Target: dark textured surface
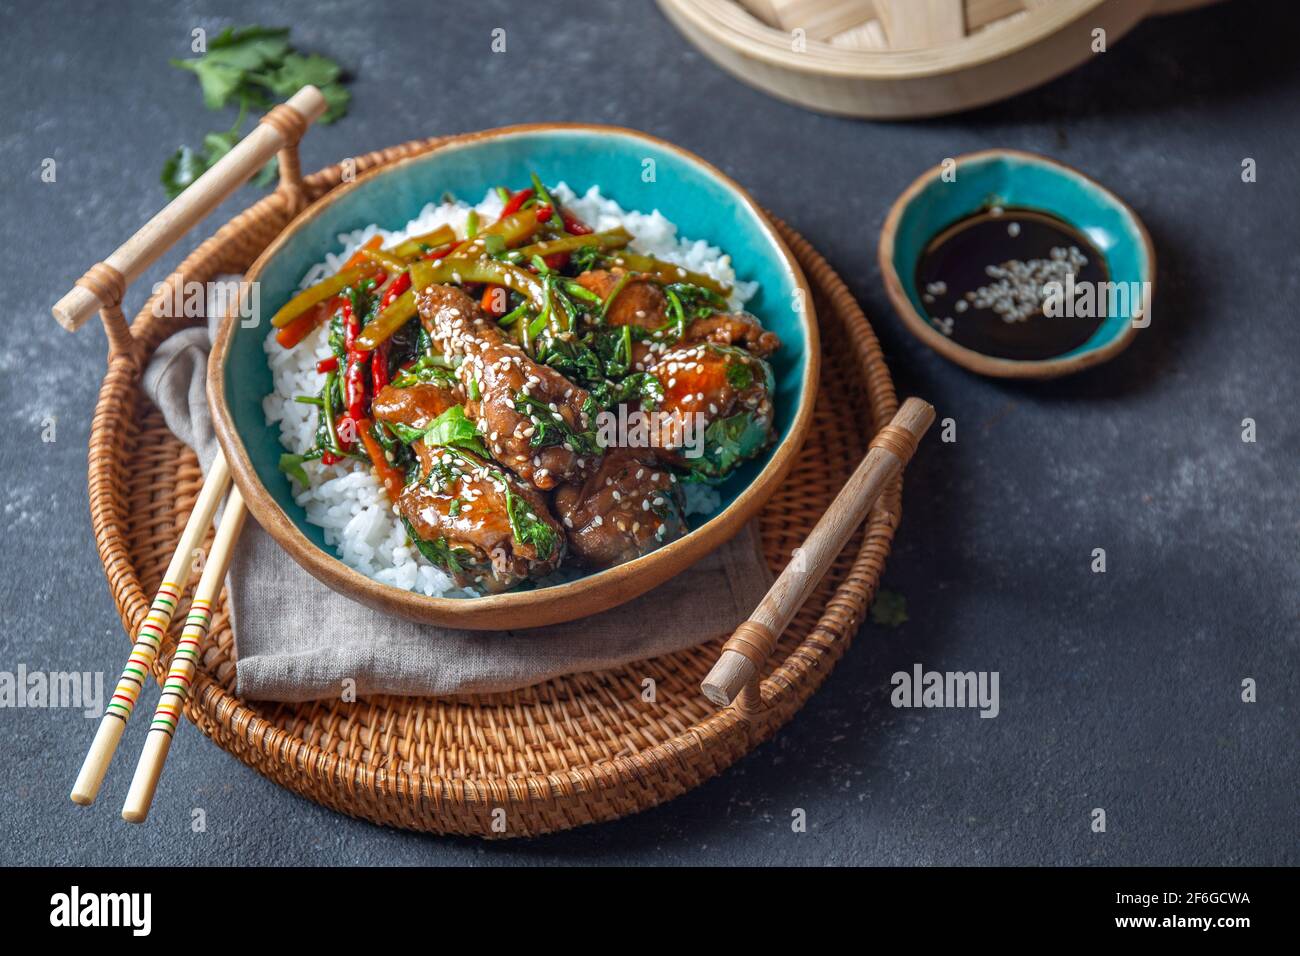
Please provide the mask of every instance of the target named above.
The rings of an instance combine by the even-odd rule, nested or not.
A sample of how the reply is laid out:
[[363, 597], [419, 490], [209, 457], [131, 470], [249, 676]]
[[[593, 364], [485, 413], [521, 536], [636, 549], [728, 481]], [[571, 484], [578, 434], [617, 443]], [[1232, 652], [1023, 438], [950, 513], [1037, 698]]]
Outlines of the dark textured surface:
[[[580, 20], [566, 4], [314, 3], [297, 10], [282, 3], [196, 4], [7, 6], [0, 16], [5, 310], [0, 389], [10, 431], [0, 466], [4, 477], [0, 671], [101, 669], [110, 688], [127, 650], [94, 548], [86, 501], [84, 453], [106, 345], [97, 322], [72, 338], [50, 320], [48, 305], [164, 202], [156, 174], [169, 150], [224, 122], [201, 108], [196, 84], [165, 61], [186, 54], [192, 27], [296, 21], [295, 42], [336, 56], [356, 72], [352, 115], [307, 137], [305, 167], [420, 136], [524, 121], [581, 120], [627, 124], [668, 138], [719, 164], [817, 245], [858, 293], [883, 342], [901, 394], [922, 394], [957, 423], [957, 443], [928, 440], [908, 475], [904, 524], [884, 584], [906, 596], [910, 621], [895, 630], [870, 625], [818, 695], [779, 736], [722, 777], [669, 805], [627, 820], [521, 844], [426, 838], [343, 818], [277, 788], [187, 727], [179, 736], [147, 826], [132, 830], [117, 817], [142, 729], [134, 725], [93, 810], [73, 808], [66, 795], [95, 725], [69, 710], [1, 710], [0, 863], [799, 863], [814, 864], [1297, 863], [1297, 634], [1300, 624], [1297, 400], [1300, 128], [1294, 4], [1234, 0], [1216, 8], [1147, 23], [1069, 77], [1007, 103], [951, 119], [883, 125], [817, 116], [766, 98], [726, 76], [685, 45], [650, 3], [618, 4], [618, 16]], [[918, 345], [890, 313], [875, 264], [876, 235], [890, 202], [916, 174], [944, 157], [994, 145], [1044, 151], [1100, 179], [1139, 208], [1158, 246], [1160, 277], [1153, 327], [1113, 364], [1064, 382], [1012, 386], [971, 376]], [[918, 662], [940, 670], [999, 670], [1002, 714], [985, 721], [969, 710], [898, 711], [889, 706], [890, 674]], [[508, 54], [489, 53], [490, 30], [507, 28]], [[1258, 183], [1241, 183], [1242, 157], [1258, 161]], [[42, 158], [57, 159], [57, 183], [39, 181]], [[160, 278], [210, 225], [150, 273]], [[1108, 573], [1089, 572], [1095, 547], [1107, 549]], [[1258, 703], [1240, 702], [1244, 677], [1258, 681]], [[41, 442], [42, 419], [57, 416], [57, 442]], [[1089, 832], [1094, 807], [1106, 808], [1107, 833]], [[791, 833], [793, 808], [807, 810], [808, 833]], [[1240, 441], [1244, 417], [1258, 422], [1258, 443]], [[207, 832], [191, 833], [192, 809], [206, 811]], [[228, 214], [256, 197], [248, 188], [223, 210]], [[127, 299], [132, 312], [144, 298], [146, 282]]]

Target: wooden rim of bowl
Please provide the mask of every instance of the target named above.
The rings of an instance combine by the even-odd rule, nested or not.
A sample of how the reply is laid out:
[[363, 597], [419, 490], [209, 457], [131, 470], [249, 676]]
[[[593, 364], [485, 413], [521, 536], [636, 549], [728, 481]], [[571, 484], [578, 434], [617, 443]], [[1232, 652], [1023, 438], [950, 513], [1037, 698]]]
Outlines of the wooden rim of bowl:
[[[1101, 346], [1073, 356], [1036, 360], [1019, 360], [994, 357], [963, 346], [935, 330], [914, 307], [894, 266], [894, 247], [897, 228], [903, 214], [915, 197], [943, 171], [943, 164], [928, 169], [914, 180], [893, 203], [882, 227], [878, 250], [878, 262], [887, 293], [895, 311], [912, 334], [949, 360], [976, 373], [993, 377], [1015, 379], [1048, 379], [1071, 374], [1108, 361], [1129, 346], [1139, 329], [1130, 321], [1120, 333]], [[1016, 149], [987, 149], [954, 157], [955, 165], [998, 157], [1009, 157], [1053, 167], [1094, 187], [1125, 214], [1135, 226], [1148, 259], [1153, 300], [1156, 286], [1157, 265], [1154, 246], [1143, 221], [1129, 204], [1095, 179], [1069, 165], [1040, 154]]]
[[784, 260], [806, 304], [800, 315], [806, 339], [806, 360], [799, 393], [799, 407], [786, 437], [775, 447], [767, 464], [726, 509], [683, 537], [639, 558], [574, 581], [535, 590], [465, 598], [432, 597], [381, 583], [344, 564], [341, 559], [310, 541], [265, 489], [233, 423], [226, 401], [224, 370], [233, 339], [234, 323], [224, 320], [213, 345], [206, 381], [216, 434], [246, 504], [257, 521], [298, 564], [327, 586], [372, 608], [419, 622], [469, 629], [525, 629], [572, 620], [604, 611], [637, 597], [699, 561], [739, 532], [781, 484], [802, 446], [811, 422], [821, 360], [814, 301], [803, 270], [768, 217], [743, 187], [707, 161], [665, 139], [621, 126], [574, 123], [542, 123], [516, 125], [450, 136], [423, 152], [369, 171], [323, 196], [290, 221], [246, 271], [245, 281], [255, 281], [267, 263], [302, 226], [350, 191], [436, 152], [466, 148], [482, 141], [539, 132], [567, 131], [629, 136], [671, 151], [703, 169], [734, 192], [755, 217]]
[[901, 50], [862, 50], [837, 47], [823, 41], [807, 40], [807, 52], [792, 51], [789, 33], [760, 22], [733, 0], [658, 0], [715, 42], [778, 68], [812, 75], [883, 80], [905, 80], [958, 72], [1013, 55], [1040, 42], [1103, 7], [1114, 6], [1131, 16], [1136, 24], [1157, 0], [1060, 0], [1026, 11], [1029, 15], [1015, 30], [984, 30], [952, 42], [928, 48]]

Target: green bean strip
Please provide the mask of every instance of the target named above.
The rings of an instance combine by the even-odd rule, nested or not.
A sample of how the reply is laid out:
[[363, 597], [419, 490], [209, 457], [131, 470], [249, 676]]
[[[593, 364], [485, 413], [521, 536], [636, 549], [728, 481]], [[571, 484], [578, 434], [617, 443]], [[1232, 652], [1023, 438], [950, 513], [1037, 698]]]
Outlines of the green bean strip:
[[568, 235], [556, 239], [546, 240], [516, 250], [526, 259], [535, 256], [546, 256], [557, 253], [570, 252], [589, 246], [595, 246], [603, 250], [608, 250], [626, 247], [633, 237], [622, 226], [605, 232], [580, 235]]
[[499, 325], [505, 328], [509, 328], [523, 316], [528, 310], [529, 303], [524, 301], [512, 311], [499, 320]]
[[621, 265], [630, 270], [644, 274], [665, 285], [680, 283], [696, 285], [721, 295], [728, 295], [731, 289], [710, 276], [684, 269], [683, 267], [647, 256], [624, 251], [618, 254], [613, 260], [616, 265]]
[[540, 202], [550, 206], [552, 211], [549, 223], [563, 234], [567, 234], [561, 214], [559, 205], [554, 200], [537, 175], [533, 173], [531, 177], [536, 197]]
[[384, 266], [391, 273], [405, 271], [408, 265], [407, 261], [391, 252], [379, 250], [362, 249], [361, 253], [365, 258]]
[[304, 290], [296, 295], [272, 317], [271, 323], [274, 328], [283, 328], [313, 307], [339, 293], [362, 278], [375, 272], [378, 267], [374, 262], [368, 261], [361, 265], [338, 273]]
[[322, 394], [324, 398], [322, 408], [325, 418], [331, 449], [336, 454], [342, 454], [342, 449], [337, 436], [333, 406], [333, 393], [337, 378], [337, 373], [332, 371], [327, 374], [324, 388]]

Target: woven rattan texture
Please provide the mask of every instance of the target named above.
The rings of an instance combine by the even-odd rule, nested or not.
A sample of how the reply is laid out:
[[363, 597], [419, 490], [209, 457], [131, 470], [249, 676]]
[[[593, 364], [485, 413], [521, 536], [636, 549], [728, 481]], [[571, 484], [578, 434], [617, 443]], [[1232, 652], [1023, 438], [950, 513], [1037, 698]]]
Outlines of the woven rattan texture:
[[[698, 690], [723, 641], [610, 671], [564, 677], [518, 692], [454, 699], [383, 697], [291, 705], [243, 701], [234, 696], [235, 650], [222, 599], [185, 713], [217, 744], [287, 788], [344, 813], [407, 829], [490, 837], [531, 835], [620, 817], [671, 799], [721, 772], [787, 721], [820, 684], [853, 637], [876, 588], [900, 514], [900, 486], [892, 487], [782, 637], [764, 669], [761, 710], [746, 720], [734, 708], [716, 709]], [[145, 615], [202, 481], [195, 457], [171, 435], [139, 387], [138, 367], [124, 355], [111, 361], [97, 405], [90, 443], [89, 496], [98, 549], [124, 626], [133, 634]], [[814, 423], [804, 453], [759, 519], [764, 552], [774, 572], [782, 568], [865, 452], [872, 435], [897, 409], [892, 382], [873, 332], [848, 290], [816, 251], [783, 223], [776, 223], [800, 261], [814, 291], [823, 344], [822, 376]], [[290, 201], [274, 193], [224, 225], [189, 257], [169, 280], [204, 281], [218, 274], [243, 271], [288, 222]], [[132, 324], [143, 356], [186, 321], [155, 317], [150, 301]], [[355, 158], [357, 172], [438, 147], [440, 140], [425, 140]], [[313, 201], [339, 184], [342, 166], [334, 166], [306, 179], [308, 198]], [[174, 647], [175, 631], [154, 669], [162, 677]], [[643, 701], [644, 679], [655, 680], [654, 702]]]

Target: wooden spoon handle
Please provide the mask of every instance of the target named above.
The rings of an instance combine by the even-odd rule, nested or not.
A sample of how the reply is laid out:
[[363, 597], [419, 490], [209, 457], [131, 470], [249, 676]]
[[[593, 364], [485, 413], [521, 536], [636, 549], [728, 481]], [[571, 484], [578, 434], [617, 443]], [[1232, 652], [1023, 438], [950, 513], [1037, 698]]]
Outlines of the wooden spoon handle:
[[730, 705], [746, 687], [756, 691], [760, 668], [773, 649], [779, 637], [891, 480], [900, 473], [914, 452], [919, 441], [936, 416], [932, 406], [918, 398], [907, 398], [892, 420], [873, 439], [867, 454], [804, 542], [795, 559], [790, 561], [747, 621], [742, 623], [725, 645], [718, 660], [700, 687], [705, 697], [718, 705]]
[[[93, 266], [73, 288], [51, 308], [55, 319], [68, 331], [77, 331], [99, 308], [114, 309], [119, 305], [127, 285], [162, 255], [169, 247], [282, 150], [294, 147], [306, 128], [323, 114], [328, 104], [316, 86], [305, 86], [284, 104], [270, 111], [258, 126], [220, 160], [102, 262]], [[295, 155], [289, 163], [282, 163], [282, 186], [288, 177], [301, 177]]]

